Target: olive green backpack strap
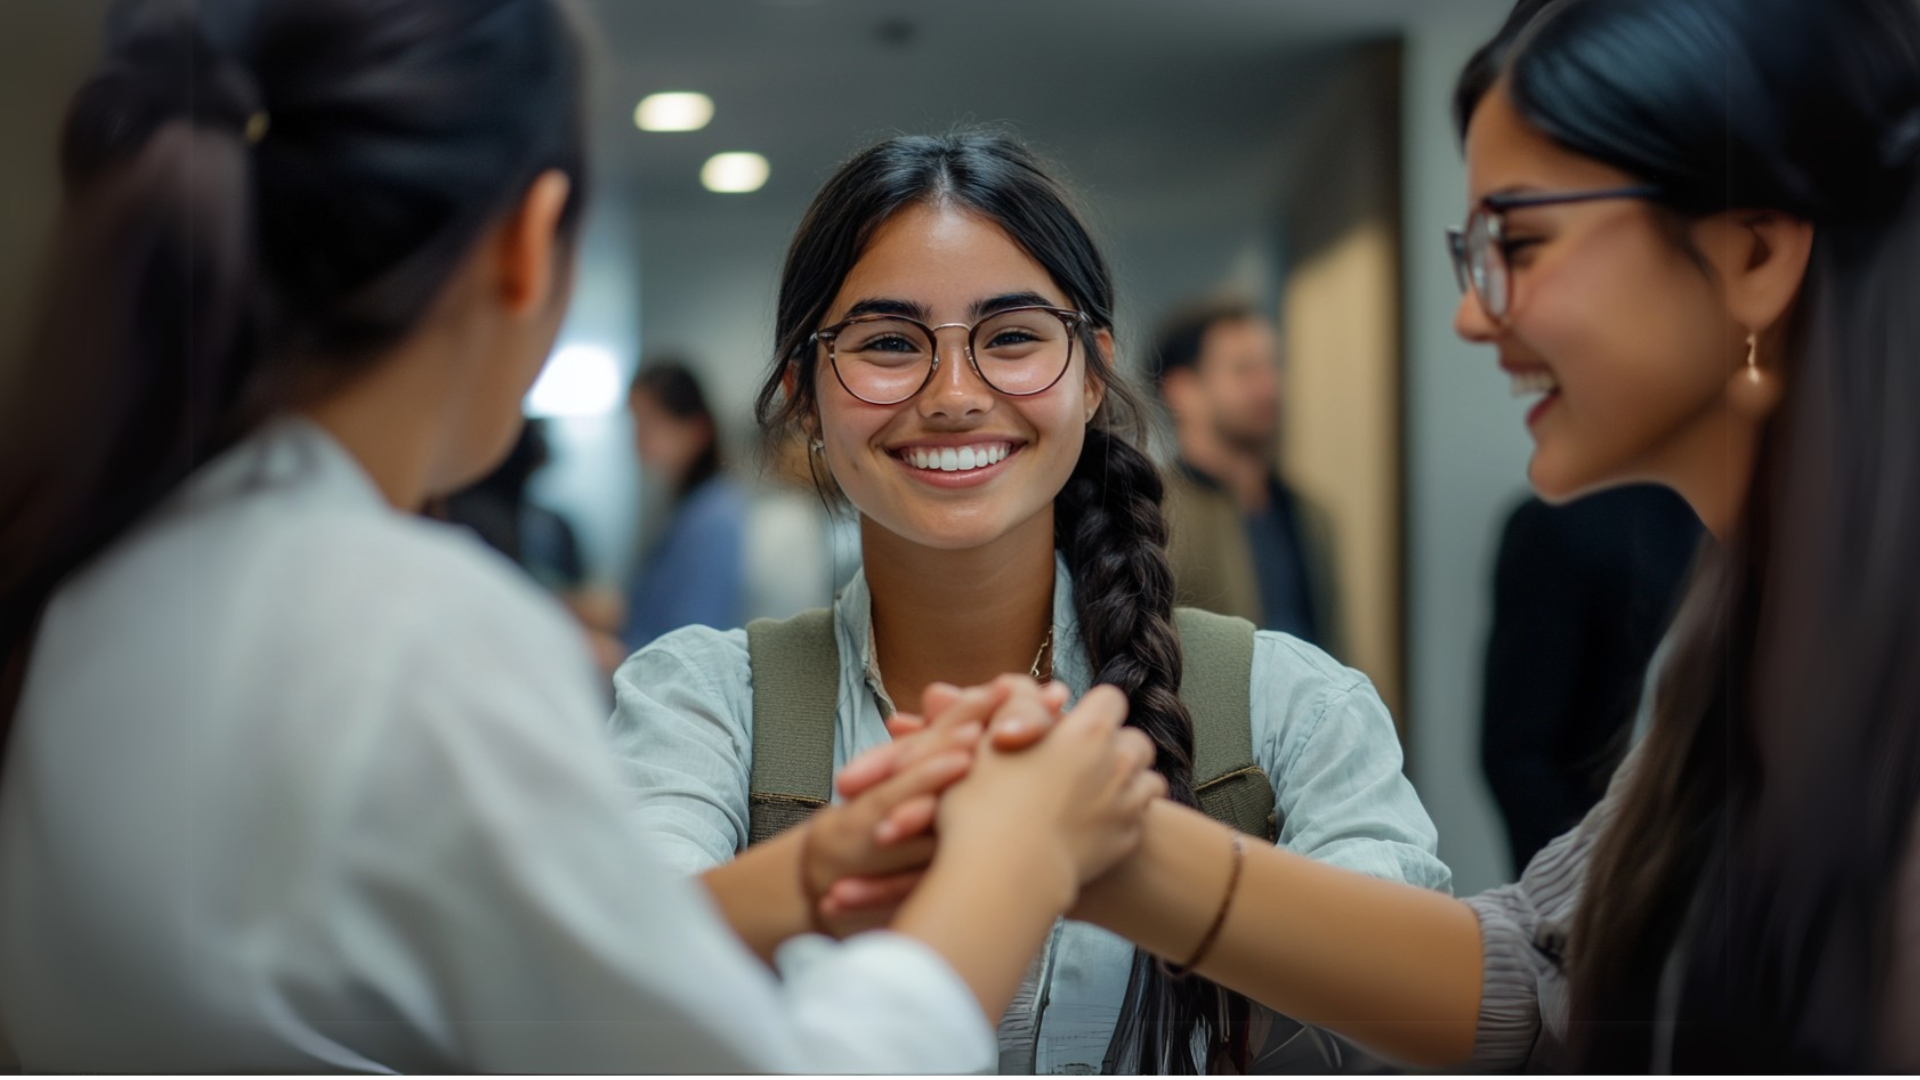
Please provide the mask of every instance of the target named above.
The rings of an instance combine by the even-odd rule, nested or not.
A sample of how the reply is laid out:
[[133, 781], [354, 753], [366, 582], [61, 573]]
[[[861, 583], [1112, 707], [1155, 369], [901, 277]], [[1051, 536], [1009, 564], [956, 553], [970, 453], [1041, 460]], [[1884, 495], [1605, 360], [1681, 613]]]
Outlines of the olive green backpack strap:
[[1183, 607], [1174, 612], [1184, 659], [1180, 696], [1192, 716], [1194, 729], [1194, 789], [1201, 808], [1212, 818], [1246, 833], [1277, 842], [1280, 823], [1269, 778], [1256, 762], [1252, 750], [1250, 693], [1255, 627], [1244, 619]]
[[831, 800], [839, 663], [831, 609], [808, 610], [784, 620], [758, 619], [747, 626], [753, 694], [753, 743], [749, 798], [749, 845], [763, 842], [800, 823]]

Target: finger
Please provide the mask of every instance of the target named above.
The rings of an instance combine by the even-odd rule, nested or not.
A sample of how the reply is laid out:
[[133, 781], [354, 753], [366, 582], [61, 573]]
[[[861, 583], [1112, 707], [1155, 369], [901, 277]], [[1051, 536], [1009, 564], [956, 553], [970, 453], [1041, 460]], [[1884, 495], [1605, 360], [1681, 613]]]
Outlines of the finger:
[[901, 744], [887, 743], [873, 748], [858, 755], [846, 765], [836, 777], [836, 787], [844, 798], [854, 798], [895, 774], [900, 768]]
[[929, 716], [938, 715], [953, 705], [961, 693], [961, 688], [944, 682], [935, 682], [928, 685], [922, 696], [922, 711]]
[[1116, 745], [1124, 760], [1134, 767], [1141, 769], [1150, 769], [1157, 758], [1158, 750], [1151, 738], [1137, 728], [1123, 728], [1115, 733]]
[[1064, 709], [1071, 696], [1070, 688], [1063, 682], [1055, 681], [1044, 685], [1041, 692], [1043, 701], [1049, 709], [1057, 715]]
[[972, 756], [962, 751], [949, 750], [934, 755], [900, 772], [874, 788], [862, 799], [863, 809], [873, 811], [873, 828], [900, 804], [915, 796], [937, 793], [964, 775], [972, 766]]
[[1146, 771], [1137, 775], [1131, 782], [1128, 792], [1128, 804], [1143, 809], [1157, 799], [1166, 797], [1168, 787], [1165, 777], [1156, 771]]
[[1030, 746], [1051, 730], [1058, 718], [1059, 703], [1064, 701], [1065, 691], [1030, 685], [1013, 689], [1007, 700], [995, 712], [991, 722], [994, 748], [1004, 750], [1018, 750]]
[[937, 850], [937, 840], [929, 834], [905, 839], [891, 846], [870, 848], [860, 856], [855, 864], [846, 867], [842, 876], [851, 877], [874, 876], [924, 868], [931, 863]]
[[889, 733], [897, 740], [926, 730], [929, 724], [924, 715], [911, 713], [897, 712], [885, 721]]
[[971, 755], [976, 747], [982, 733], [982, 726], [977, 722], [967, 722], [954, 727], [928, 731], [911, 737], [903, 743], [894, 772], [904, 772], [937, 754], [957, 750]]
[[938, 799], [932, 793], [909, 798], [895, 807], [876, 829], [874, 839], [876, 844], [885, 847], [925, 833], [933, 824], [937, 815]]
[[937, 731], [951, 730], [972, 723], [984, 725], [1005, 699], [1008, 689], [998, 679], [991, 683], [957, 692], [945, 708], [936, 711], [928, 710], [932, 728]]
[[1093, 736], [1110, 735], [1121, 728], [1128, 711], [1128, 701], [1124, 693], [1111, 685], [1103, 684], [1093, 688], [1057, 725]]
[[924, 870], [915, 870], [881, 876], [843, 878], [835, 884], [821, 900], [823, 915], [836, 916], [897, 906], [909, 896], [922, 878]]

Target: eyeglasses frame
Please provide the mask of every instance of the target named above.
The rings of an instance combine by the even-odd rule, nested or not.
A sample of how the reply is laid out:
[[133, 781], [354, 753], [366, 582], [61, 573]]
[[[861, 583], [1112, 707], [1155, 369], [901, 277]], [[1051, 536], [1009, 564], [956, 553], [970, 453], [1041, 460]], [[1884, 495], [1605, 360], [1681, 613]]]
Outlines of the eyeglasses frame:
[[[1568, 192], [1514, 193], [1487, 195], [1470, 213], [1464, 225], [1447, 228], [1447, 240], [1457, 282], [1463, 295], [1471, 291], [1487, 318], [1505, 327], [1512, 308], [1512, 268], [1505, 265], [1505, 215], [1512, 210], [1617, 199], [1660, 199], [1665, 189], [1651, 183], [1606, 189], [1593, 189]], [[1468, 247], [1468, 238], [1478, 220], [1487, 220], [1489, 250], [1498, 253], [1507, 275], [1508, 291], [1506, 301], [1497, 312], [1487, 295], [1484, 284], [1474, 278]]]
[[[1082, 328], [1091, 322], [1089, 316], [1076, 310], [1045, 305], [1019, 305], [990, 312], [972, 324], [954, 322], [931, 326], [908, 316], [874, 313], [854, 316], [817, 331], [809, 337], [809, 346], [826, 345], [830, 366], [842, 388], [859, 401], [874, 405], [897, 405], [911, 400], [931, 384], [940, 369], [941, 357], [937, 332], [942, 329], [959, 328], [966, 331], [965, 353], [969, 364], [984, 384], [995, 392], [1010, 397], [1029, 397], [1044, 393], [1056, 386], [1071, 367], [1074, 342]], [[847, 327], [858, 324], [883, 321], [905, 322], [922, 329], [932, 346], [930, 363], [925, 378], [912, 392], [891, 401], [874, 401], [852, 390], [838, 367], [835, 341]], [[1061, 318], [1068, 332], [1068, 354], [1060, 370], [1046, 385], [1034, 390], [1022, 392], [1006, 391], [995, 385], [985, 374], [978, 363], [974, 348], [974, 334], [983, 323], [1021, 311], [1044, 311]]]

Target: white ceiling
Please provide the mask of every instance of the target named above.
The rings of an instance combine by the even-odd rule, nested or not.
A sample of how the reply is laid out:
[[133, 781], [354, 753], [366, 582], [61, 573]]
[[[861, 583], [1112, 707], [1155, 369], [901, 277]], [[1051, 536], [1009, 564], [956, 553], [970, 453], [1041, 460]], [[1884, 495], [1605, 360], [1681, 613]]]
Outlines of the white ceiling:
[[[585, 0], [598, 25], [597, 148], [606, 177], [656, 214], [717, 197], [700, 190], [697, 170], [708, 154], [753, 149], [772, 159], [773, 179], [756, 200], [785, 209], [803, 204], [834, 164], [865, 143], [898, 131], [937, 131], [959, 122], [1004, 123], [1064, 165], [1079, 187], [1108, 202], [1161, 198], [1176, 190], [1188, 199], [1245, 199], [1252, 185], [1271, 184], [1294, 99], [1312, 86], [1311, 71], [1338, 45], [1387, 35], [1442, 0], [709, 0]], [[716, 99], [716, 119], [700, 133], [642, 134], [631, 123], [632, 108], [647, 92], [698, 89]]]

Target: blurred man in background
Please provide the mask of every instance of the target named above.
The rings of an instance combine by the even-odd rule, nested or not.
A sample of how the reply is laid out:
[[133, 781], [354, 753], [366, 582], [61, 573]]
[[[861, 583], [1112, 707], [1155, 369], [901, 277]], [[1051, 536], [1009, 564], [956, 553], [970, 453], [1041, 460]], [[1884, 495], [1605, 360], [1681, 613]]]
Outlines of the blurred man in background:
[[1278, 335], [1272, 323], [1247, 303], [1229, 302], [1194, 306], [1169, 317], [1158, 336], [1154, 364], [1155, 385], [1173, 417], [1179, 456], [1168, 476], [1169, 546], [1179, 603], [1247, 618], [1259, 627], [1287, 632], [1338, 654], [1329, 520], [1322, 510], [1288, 485], [1276, 470], [1283, 397]]

